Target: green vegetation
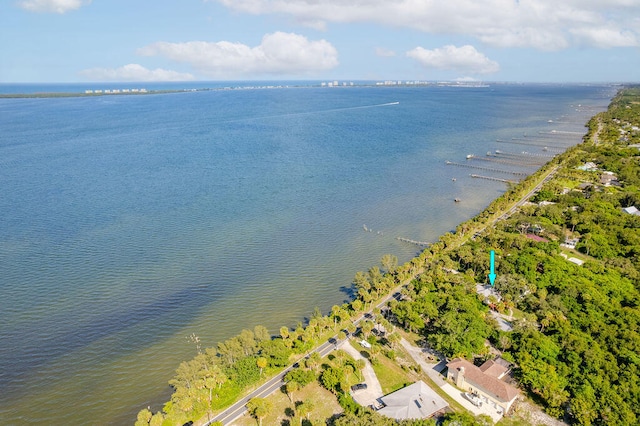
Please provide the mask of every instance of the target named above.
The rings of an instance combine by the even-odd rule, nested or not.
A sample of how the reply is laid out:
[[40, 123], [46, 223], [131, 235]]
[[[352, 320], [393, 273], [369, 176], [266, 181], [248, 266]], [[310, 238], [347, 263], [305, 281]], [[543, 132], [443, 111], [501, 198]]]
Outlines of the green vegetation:
[[[640, 217], [623, 212], [621, 208], [640, 205], [640, 150], [628, 146], [640, 142], [640, 89], [627, 89], [619, 93], [608, 110], [589, 121], [589, 131], [584, 143], [572, 148], [493, 202], [484, 212], [457, 227], [411, 261], [399, 266], [392, 255], [383, 256], [381, 266], [356, 274], [353, 283], [357, 297], [350, 303], [333, 307], [326, 317], [316, 310], [306, 326], [300, 324], [293, 330], [283, 326], [275, 339], [259, 326], [199, 353], [193, 360], [181, 364], [170, 382], [175, 391], [161, 412], [140, 411], [136, 425], [181, 424], [221, 410], [296, 360], [301, 365], [286, 375], [283, 392], [268, 400], [252, 399], [249, 410], [258, 422], [317, 424], [350, 425], [434, 425], [434, 420], [397, 423], [355, 403], [347, 390], [361, 379], [363, 365], [339, 349], [322, 360], [316, 352], [303, 359], [309, 351], [332, 336], [346, 337], [344, 331], [355, 332], [354, 319], [370, 309], [373, 314], [359, 324], [361, 337], [371, 343], [371, 349], [359, 348], [372, 362], [386, 393], [422, 377], [397, 344], [399, 325], [447, 357], [488, 358], [490, 345], [516, 364], [515, 374], [523, 389], [550, 414], [577, 424], [637, 424], [640, 420]], [[490, 249], [496, 253], [496, 294], [484, 301], [475, 288], [487, 281]], [[445, 415], [441, 424], [472, 425], [490, 424], [489, 418], [474, 418], [453, 405], [455, 412]], [[547, 203], [522, 206], [508, 217], [500, 217], [549, 174], [556, 173], [530, 201]], [[341, 415], [318, 411], [331, 393], [340, 406]], [[513, 330], [500, 331], [491, 309], [512, 319]], [[375, 307], [382, 297], [401, 288], [401, 298], [392, 299], [382, 312]], [[618, 181], [606, 186], [599, 182], [604, 171], [615, 172]], [[528, 424], [518, 413], [503, 424]], [[598, 171], [577, 170], [588, 161], [597, 164]], [[578, 239], [574, 250], [559, 246], [567, 239]], [[580, 267], [561, 254], [585, 261]], [[547, 241], [531, 240], [530, 233], [542, 237]], [[374, 331], [382, 326], [386, 332], [383, 337]], [[273, 411], [287, 412], [286, 419]], [[329, 391], [319, 391], [319, 383]]]
[[[406, 298], [392, 309], [399, 321], [409, 328], [425, 323], [419, 330], [433, 347], [448, 356], [480, 357], [485, 352], [482, 341], [487, 338], [517, 364], [517, 377], [526, 390], [553, 415], [568, 418], [576, 424], [636, 424], [640, 418], [640, 335], [638, 326], [640, 322], [640, 217], [622, 212], [622, 208], [640, 204], [640, 150], [627, 147], [640, 136], [640, 91], [633, 90], [617, 96], [608, 111], [595, 117], [590, 124], [592, 142], [575, 147], [563, 155], [559, 172], [562, 184], [554, 180], [545, 185], [532, 201], [549, 201], [555, 203], [527, 207], [483, 233], [482, 237], [450, 250], [439, 247], [425, 266], [425, 272], [405, 290]], [[498, 279], [495, 286], [502, 298], [494, 303], [497, 310], [505, 312], [515, 307], [525, 313], [511, 332], [498, 331], [479, 303], [472, 286], [485, 281], [490, 249], [496, 250]], [[576, 248], [586, 262], [581, 267], [561, 257], [559, 243], [570, 237], [579, 238]], [[599, 183], [603, 171], [615, 172], [620, 185], [603, 186]], [[590, 160], [598, 166], [598, 172], [574, 173], [575, 167]], [[538, 233], [549, 242], [536, 242], [526, 237], [527, 233]], [[571, 190], [583, 182], [594, 184], [585, 191]], [[563, 185], [571, 179], [575, 181], [566, 192]], [[458, 269], [462, 274], [449, 274], [444, 271]], [[474, 221], [459, 228], [474, 225]]]

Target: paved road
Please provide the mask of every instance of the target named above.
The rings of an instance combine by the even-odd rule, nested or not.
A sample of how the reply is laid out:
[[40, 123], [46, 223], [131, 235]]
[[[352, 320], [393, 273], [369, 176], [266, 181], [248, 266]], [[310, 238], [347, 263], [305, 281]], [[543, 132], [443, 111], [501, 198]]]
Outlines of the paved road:
[[[291, 365], [247, 396], [243, 398], [216, 416], [202, 423], [203, 426], [209, 426], [212, 422], [220, 421], [224, 425], [228, 425], [241, 416], [247, 411], [246, 405], [249, 400], [255, 397], [266, 397], [278, 390], [284, 385], [283, 377], [290, 371], [297, 366], [297, 363]], [[338, 340], [337, 335], [327, 341], [313, 350], [309, 353], [318, 352], [322, 358], [338, 347], [344, 342]], [[382, 308], [388, 301], [397, 296], [402, 284], [396, 288], [375, 307]], [[366, 319], [372, 313], [372, 309], [353, 321], [356, 326], [362, 321]]]
[[537, 184], [533, 189], [526, 194], [508, 210], [497, 218], [491, 222], [491, 224], [484, 227], [479, 230], [475, 231], [473, 239], [477, 235], [482, 233], [489, 227], [493, 227], [499, 221], [507, 218], [513, 214], [526, 202], [536, 193], [540, 190], [542, 186], [550, 180], [556, 173], [560, 166], [555, 166], [547, 175], [544, 179]]
[[495, 225], [495, 223], [510, 216], [520, 207], [526, 202], [536, 193], [540, 190], [542, 186], [550, 180], [555, 174], [560, 166], [555, 166], [547, 175], [547, 176], [530, 191], [525, 195], [513, 206], [509, 210], [493, 221], [492, 225]]
[[[207, 426], [214, 422], [219, 421], [224, 425], [228, 425], [241, 416], [247, 411], [246, 405], [249, 400], [255, 397], [259, 397], [263, 398], [272, 394], [281, 388], [285, 384], [283, 380], [284, 376], [290, 371], [297, 366], [297, 363], [291, 365], [247, 396], [237, 402], [216, 416], [205, 422], [203, 426]], [[336, 348], [338, 342], [328, 341], [311, 351], [318, 352], [322, 358]]]

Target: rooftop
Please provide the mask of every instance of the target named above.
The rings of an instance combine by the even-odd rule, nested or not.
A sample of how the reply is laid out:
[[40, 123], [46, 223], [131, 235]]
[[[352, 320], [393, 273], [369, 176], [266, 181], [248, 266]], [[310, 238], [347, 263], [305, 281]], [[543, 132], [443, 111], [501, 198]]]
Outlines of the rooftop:
[[[493, 376], [497, 368], [492, 365], [485, 367], [486, 363], [480, 368], [468, 361], [461, 358], [456, 358], [448, 363], [447, 366], [450, 369], [457, 369], [464, 368], [464, 377], [466, 382], [480, 389], [489, 395], [493, 396], [498, 400], [502, 402], [507, 402], [512, 400], [519, 394], [519, 390]], [[485, 373], [481, 368], [492, 371]]]
[[507, 362], [499, 362], [495, 360], [488, 360], [479, 368], [484, 374], [489, 375], [498, 379], [500, 379], [508, 373], [509, 369], [508, 365], [503, 365]]
[[639, 215], [640, 217], [640, 210], [639, 210], [634, 206], [629, 206], [631, 207], [622, 208], [623, 212], [634, 215]]
[[378, 411], [382, 415], [399, 420], [408, 419], [423, 419], [431, 417], [436, 413], [448, 407], [448, 403], [421, 380], [415, 383], [383, 397], [380, 400], [386, 405]]
[[526, 237], [537, 242], [547, 242], [549, 241], [545, 238], [532, 234], [527, 234]]

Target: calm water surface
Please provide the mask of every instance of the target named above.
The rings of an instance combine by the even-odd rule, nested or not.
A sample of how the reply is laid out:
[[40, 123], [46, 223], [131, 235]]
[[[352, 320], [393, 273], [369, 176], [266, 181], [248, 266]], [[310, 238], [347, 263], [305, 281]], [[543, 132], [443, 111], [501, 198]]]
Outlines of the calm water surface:
[[0, 313], [0, 424], [131, 424], [140, 408], [159, 409], [171, 392], [167, 384], [179, 362], [195, 356], [195, 347], [185, 337], [195, 332], [207, 347], [260, 323], [275, 333], [281, 325], [294, 325], [318, 307], [325, 311], [349, 298], [348, 289], [355, 272], [374, 266], [385, 253], [396, 254], [403, 263], [414, 255], [419, 247], [397, 241], [396, 236], [429, 242], [480, 211], [507, 188], [503, 183], [468, 177], [474, 173], [512, 179], [512, 175], [444, 165], [447, 160], [509, 171], [533, 172], [538, 167], [521, 154], [508, 164], [464, 159], [468, 153], [484, 158], [487, 151], [546, 154], [540, 146], [498, 143], [496, 139], [526, 138], [559, 150], [579, 141], [588, 117], [605, 108], [614, 92], [609, 87], [493, 85], [489, 88], [395, 87], [302, 88], [217, 91], [157, 95], [0, 100]]

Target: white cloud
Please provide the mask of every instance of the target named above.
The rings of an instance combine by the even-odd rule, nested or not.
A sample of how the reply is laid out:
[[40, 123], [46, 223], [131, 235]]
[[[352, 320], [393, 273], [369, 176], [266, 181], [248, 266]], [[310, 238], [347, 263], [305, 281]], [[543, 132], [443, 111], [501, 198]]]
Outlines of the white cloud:
[[491, 60], [481, 53], [476, 50], [473, 46], [467, 45], [461, 47], [457, 47], [452, 45], [448, 45], [441, 48], [430, 50], [418, 47], [406, 53], [407, 56], [414, 59], [426, 68], [431, 68], [445, 70], [451, 70], [467, 74], [485, 74], [498, 72], [500, 67], [497, 62]]
[[180, 73], [175, 71], [160, 69], [150, 70], [138, 64], [129, 64], [119, 68], [96, 68], [84, 70], [80, 72], [82, 76], [92, 81], [130, 81], [134, 82], [167, 81], [183, 81], [194, 80], [194, 76], [188, 73]]
[[623, 31], [613, 28], [591, 28], [588, 27], [584, 28], [572, 30], [572, 33], [586, 44], [601, 48], [620, 47], [629, 47], [638, 46], [639, 42], [637, 35], [630, 31]]
[[153, 56], [160, 55], [174, 61], [188, 63], [196, 69], [206, 75], [212, 77], [232, 77], [271, 74], [306, 74], [318, 71], [331, 69], [338, 65], [337, 50], [326, 40], [310, 41], [305, 36], [289, 33], [277, 32], [263, 36], [260, 46], [251, 47], [244, 44], [225, 41], [213, 42], [195, 41], [180, 43], [158, 42], [139, 49], [138, 53], [145, 56]]
[[[321, 28], [328, 22], [372, 22], [390, 26], [416, 29], [427, 33], [468, 35], [490, 45], [502, 47], [531, 47], [542, 50], [555, 50], [588, 43], [595, 47], [619, 47], [640, 44], [640, 28], [636, 19], [640, 14], [640, 2], [636, 0], [479, 0], [358, 0], [346, 2], [342, 0], [208, 0], [217, 2], [236, 11], [253, 14], [289, 14], [298, 22]], [[590, 28], [591, 36], [585, 35], [583, 28]]]
[[64, 14], [65, 12], [78, 9], [84, 5], [91, 3], [91, 0], [22, 0], [17, 3], [22, 8], [31, 12], [53, 13]]

